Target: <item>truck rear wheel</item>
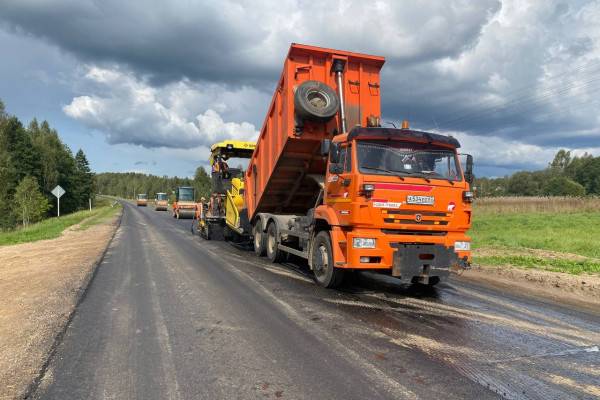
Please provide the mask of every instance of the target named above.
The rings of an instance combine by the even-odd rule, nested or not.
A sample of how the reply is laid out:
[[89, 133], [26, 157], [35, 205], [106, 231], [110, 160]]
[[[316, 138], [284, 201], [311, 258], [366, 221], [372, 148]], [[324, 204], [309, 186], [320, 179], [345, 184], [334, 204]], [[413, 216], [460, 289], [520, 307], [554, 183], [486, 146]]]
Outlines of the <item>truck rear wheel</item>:
[[266, 247], [267, 235], [262, 230], [262, 224], [260, 220], [258, 220], [253, 227], [253, 235], [254, 251], [256, 255], [260, 256], [264, 256], [266, 253]]
[[281, 261], [283, 258], [284, 253], [278, 249], [277, 244], [278, 246], [277, 239], [277, 229], [275, 223], [271, 222], [268, 227], [267, 231], [266, 246], [266, 254], [269, 260], [274, 263]]
[[328, 231], [321, 231], [316, 236], [313, 244], [312, 259], [312, 264], [315, 281], [321, 286], [328, 288], [335, 288], [340, 286], [344, 280], [345, 271], [334, 267], [334, 263], [333, 254], [330, 236]]

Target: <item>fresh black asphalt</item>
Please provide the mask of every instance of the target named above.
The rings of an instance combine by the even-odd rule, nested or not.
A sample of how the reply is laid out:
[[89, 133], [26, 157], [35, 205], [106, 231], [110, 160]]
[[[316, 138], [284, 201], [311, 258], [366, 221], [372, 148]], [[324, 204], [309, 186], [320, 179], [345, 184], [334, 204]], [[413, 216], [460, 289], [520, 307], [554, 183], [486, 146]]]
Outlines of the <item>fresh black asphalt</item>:
[[206, 241], [190, 232], [191, 220], [174, 220], [169, 213], [125, 203], [122, 223], [112, 243], [33, 397], [43, 399], [464, 399], [512, 398], [521, 399], [591, 399], [598, 387], [600, 364], [597, 346], [600, 342], [600, 317], [595, 314], [492, 289], [456, 279], [435, 289], [405, 288], [392, 281], [361, 274], [340, 291], [328, 290], [315, 286], [304, 263], [292, 260], [282, 264], [273, 264], [229, 243]]

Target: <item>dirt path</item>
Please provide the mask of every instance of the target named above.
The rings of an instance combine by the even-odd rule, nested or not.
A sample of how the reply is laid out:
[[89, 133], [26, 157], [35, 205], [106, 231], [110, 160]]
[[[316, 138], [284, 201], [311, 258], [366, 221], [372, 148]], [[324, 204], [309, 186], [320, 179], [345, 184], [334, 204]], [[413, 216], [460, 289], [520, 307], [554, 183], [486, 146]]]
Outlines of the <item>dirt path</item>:
[[94, 266], [105, 249], [117, 226], [118, 216], [82, 231], [72, 227], [66, 230], [60, 238], [16, 245], [0, 247], [0, 383], [0, 399], [10, 399], [22, 397], [28, 386], [37, 376], [52, 346], [56, 336], [63, 328], [76, 303], [80, 290], [90, 278]]

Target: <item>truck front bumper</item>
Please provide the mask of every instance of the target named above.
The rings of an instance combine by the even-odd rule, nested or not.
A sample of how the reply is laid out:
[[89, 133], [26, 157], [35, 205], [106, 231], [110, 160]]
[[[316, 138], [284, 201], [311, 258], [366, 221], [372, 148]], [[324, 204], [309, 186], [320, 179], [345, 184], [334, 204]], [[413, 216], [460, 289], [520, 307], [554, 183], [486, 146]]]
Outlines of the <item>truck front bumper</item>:
[[467, 259], [460, 259], [452, 247], [446, 247], [440, 244], [409, 244], [395, 243], [390, 245], [396, 249], [393, 257], [392, 276], [397, 277], [404, 283], [419, 283], [428, 284], [446, 280], [450, 273], [451, 266], [458, 265], [463, 265], [466, 267]]
[[[386, 234], [377, 229], [357, 229], [351, 232], [347, 232], [341, 240], [340, 252], [346, 259], [342, 262], [337, 263], [338, 268], [345, 268], [367, 270], [376, 270], [400, 278], [403, 282], [412, 283], [432, 283], [442, 281], [449, 276], [450, 272], [469, 268], [471, 259], [470, 251], [456, 251], [454, 247], [455, 241], [470, 241], [469, 237], [463, 232], [449, 232], [443, 236], [421, 235], [398, 235]], [[353, 248], [353, 237], [373, 238], [377, 241], [375, 248]]]

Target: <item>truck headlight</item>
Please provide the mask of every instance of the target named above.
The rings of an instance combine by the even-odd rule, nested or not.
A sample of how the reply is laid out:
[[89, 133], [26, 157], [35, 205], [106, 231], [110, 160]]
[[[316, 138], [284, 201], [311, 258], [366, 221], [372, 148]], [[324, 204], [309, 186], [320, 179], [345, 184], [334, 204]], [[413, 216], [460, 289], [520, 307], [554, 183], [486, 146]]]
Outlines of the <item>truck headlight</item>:
[[375, 248], [375, 239], [373, 238], [353, 238], [353, 247], [356, 248], [368, 248], [372, 249]]
[[464, 241], [456, 241], [454, 245], [454, 250], [457, 251], [470, 251], [470, 242]]

